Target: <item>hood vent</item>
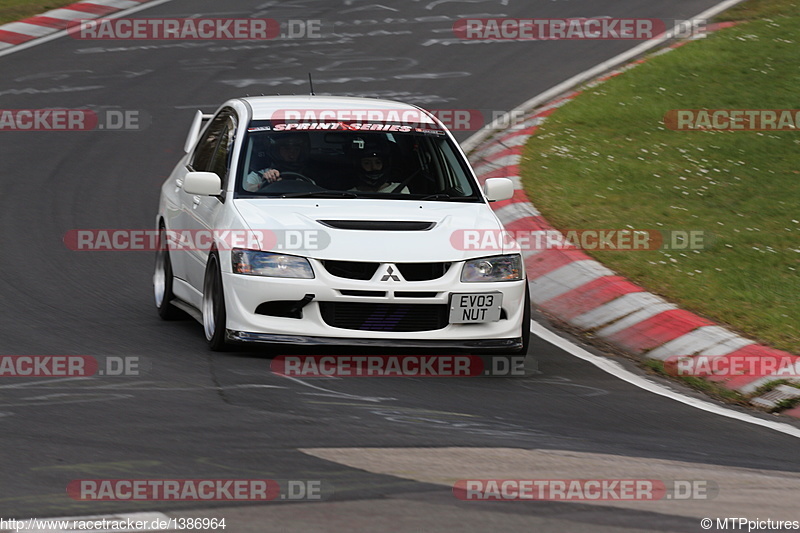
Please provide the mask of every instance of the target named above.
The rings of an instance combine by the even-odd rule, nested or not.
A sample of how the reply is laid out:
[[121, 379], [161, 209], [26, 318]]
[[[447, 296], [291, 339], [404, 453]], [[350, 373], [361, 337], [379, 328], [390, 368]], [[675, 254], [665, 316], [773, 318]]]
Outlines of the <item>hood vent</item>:
[[385, 231], [426, 231], [434, 228], [437, 222], [415, 221], [394, 221], [372, 220], [318, 220], [316, 221], [325, 226], [337, 229], [350, 230]]

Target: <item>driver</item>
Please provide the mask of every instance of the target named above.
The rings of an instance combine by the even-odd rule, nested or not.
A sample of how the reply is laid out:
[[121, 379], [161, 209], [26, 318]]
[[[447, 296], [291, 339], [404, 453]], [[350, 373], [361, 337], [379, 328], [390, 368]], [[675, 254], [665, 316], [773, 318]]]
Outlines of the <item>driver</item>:
[[[409, 189], [400, 183], [391, 180], [391, 161], [388, 148], [378, 144], [368, 144], [362, 149], [356, 151], [355, 158], [355, 163], [358, 181], [355, 187], [349, 190], [364, 192], [397, 193], [409, 194]], [[401, 190], [396, 190], [399, 186]]]
[[[265, 185], [282, 179], [281, 174], [289, 172], [306, 176], [311, 170], [309, 163], [310, 147], [310, 140], [307, 133], [283, 133], [270, 138], [269, 152], [272, 162], [268, 168], [250, 172], [245, 179], [244, 188], [251, 192], [256, 192]], [[291, 178], [296, 176], [286, 176]]]

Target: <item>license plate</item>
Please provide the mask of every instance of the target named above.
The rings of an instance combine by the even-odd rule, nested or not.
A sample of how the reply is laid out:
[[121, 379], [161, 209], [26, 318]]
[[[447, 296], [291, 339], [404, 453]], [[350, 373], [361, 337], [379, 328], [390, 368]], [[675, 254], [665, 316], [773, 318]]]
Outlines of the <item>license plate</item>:
[[500, 317], [502, 302], [502, 293], [498, 292], [492, 292], [490, 293], [460, 293], [452, 294], [450, 300], [450, 308], [449, 323], [478, 323], [499, 321]]

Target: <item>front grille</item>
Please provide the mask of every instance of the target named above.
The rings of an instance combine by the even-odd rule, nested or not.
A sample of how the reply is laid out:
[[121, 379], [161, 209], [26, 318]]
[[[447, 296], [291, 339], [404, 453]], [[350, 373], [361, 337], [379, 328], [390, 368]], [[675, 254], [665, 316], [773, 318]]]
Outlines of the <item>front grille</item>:
[[397, 263], [396, 265], [404, 278], [408, 281], [424, 281], [438, 279], [445, 275], [452, 263], [435, 262], [437, 263]]
[[379, 266], [379, 263], [346, 261], [340, 261], [326, 260], [321, 262], [326, 270], [333, 276], [349, 279], [364, 280], [369, 280], [373, 277]]
[[[342, 278], [360, 280], [370, 280], [375, 275], [381, 263], [371, 262], [341, 261], [325, 260], [321, 262], [324, 267], [331, 275]], [[431, 263], [395, 263], [396, 267], [405, 280], [410, 282], [435, 280], [445, 275], [451, 266], [451, 262], [433, 262]]]
[[386, 291], [360, 290], [356, 290], [342, 289], [338, 291], [345, 296], [370, 297], [377, 297], [382, 298], [386, 297]]
[[319, 307], [323, 319], [328, 326], [351, 330], [405, 332], [427, 331], [441, 329], [448, 325], [448, 305], [360, 303], [340, 302], [320, 302]]

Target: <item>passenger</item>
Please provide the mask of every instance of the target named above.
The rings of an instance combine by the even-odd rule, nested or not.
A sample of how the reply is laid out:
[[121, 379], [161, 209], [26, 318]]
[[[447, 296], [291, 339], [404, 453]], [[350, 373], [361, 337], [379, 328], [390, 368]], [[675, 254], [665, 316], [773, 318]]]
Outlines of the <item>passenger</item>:
[[391, 161], [388, 150], [384, 150], [376, 146], [369, 146], [363, 150], [359, 150], [356, 156], [357, 160], [357, 167], [358, 181], [356, 185], [351, 191], [364, 192], [397, 193], [410, 194], [410, 190], [399, 182], [391, 181]]

